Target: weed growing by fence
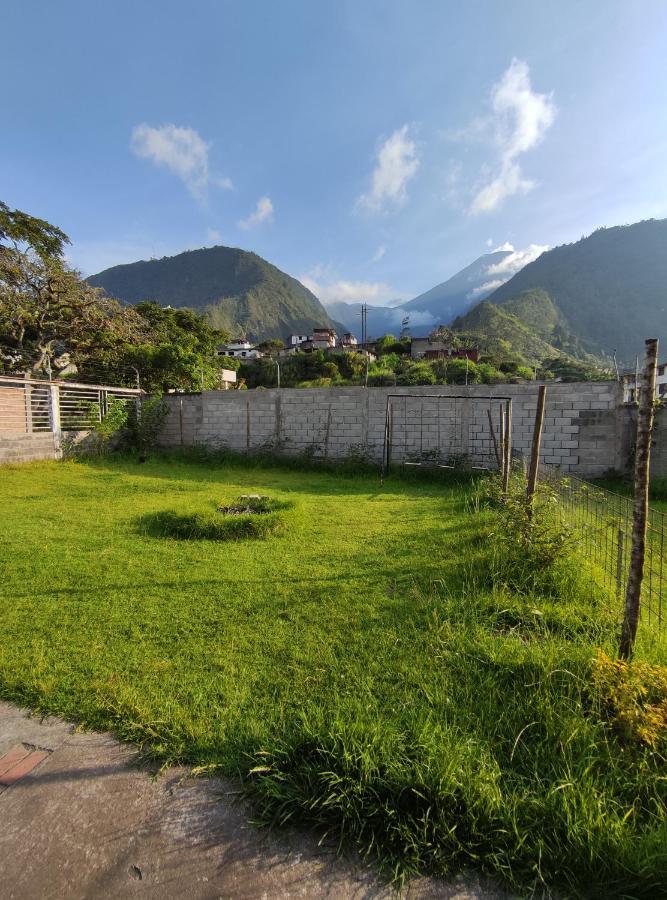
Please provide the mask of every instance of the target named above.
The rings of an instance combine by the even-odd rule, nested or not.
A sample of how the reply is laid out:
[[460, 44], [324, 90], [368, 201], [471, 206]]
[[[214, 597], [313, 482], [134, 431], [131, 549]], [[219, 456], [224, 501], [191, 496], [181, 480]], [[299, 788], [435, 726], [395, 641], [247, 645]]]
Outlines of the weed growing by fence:
[[578, 543], [576, 534], [559, 513], [557, 493], [547, 484], [541, 484], [534, 498], [531, 516], [526, 499], [526, 483], [522, 474], [514, 473], [510, 479], [508, 493], [504, 495], [501, 477], [497, 474], [490, 475], [480, 484], [479, 499], [494, 510], [494, 524], [490, 533], [493, 553], [493, 560], [490, 573], [494, 581], [500, 582], [514, 592], [524, 594], [535, 592], [557, 598], [566, 591], [571, 594], [576, 583], [580, 581], [578, 574], [581, 561], [576, 554]]
[[602, 651], [598, 651], [592, 669], [593, 694], [600, 716], [609, 723], [624, 744], [635, 745], [642, 744], [650, 748], [667, 751], [667, 667], [639, 661], [614, 660]]

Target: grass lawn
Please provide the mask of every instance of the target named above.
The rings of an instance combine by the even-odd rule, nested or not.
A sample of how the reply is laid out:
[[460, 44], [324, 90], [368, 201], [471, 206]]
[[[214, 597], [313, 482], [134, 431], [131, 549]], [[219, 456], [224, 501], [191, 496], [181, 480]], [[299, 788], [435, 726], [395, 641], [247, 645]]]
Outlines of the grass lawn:
[[[140, 465], [131, 460], [34, 464], [1, 469], [3, 577], [0, 593], [3, 639], [0, 645], [0, 696], [80, 721], [143, 744], [160, 759], [213, 767], [242, 777], [264, 821], [300, 820], [323, 825], [372, 855], [397, 875], [419, 870], [445, 873], [476, 865], [525, 890], [546, 883], [570, 895], [654, 897], [667, 895], [666, 766], [657, 752], [621, 745], [598, 715], [589, 690], [594, 648], [614, 648], [616, 623], [594, 600], [512, 596], [491, 584], [491, 512], [474, 512], [470, 486], [391, 478], [381, 487], [376, 476], [192, 463], [171, 458]], [[293, 504], [284, 513], [286, 529], [263, 540], [191, 541], [155, 536], [144, 522], [159, 512], [202, 513], [243, 493], [261, 493]], [[645, 642], [643, 657], [658, 659], [660, 646]]]

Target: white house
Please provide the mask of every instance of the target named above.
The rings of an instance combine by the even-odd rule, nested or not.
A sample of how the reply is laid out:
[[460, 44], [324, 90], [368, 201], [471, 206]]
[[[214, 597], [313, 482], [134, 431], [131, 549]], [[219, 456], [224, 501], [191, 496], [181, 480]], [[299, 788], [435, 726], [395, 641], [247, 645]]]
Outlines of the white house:
[[312, 335], [294, 334], [290, 335], [290, 350], [293, 351], [299, 350], [305, 352], [311, 352], [315, 350], [330, 350], [335, 348], [337, 344], [337, 334], [333, 329], [323, 328], [313, 329]]
[[[634, 403], [638, 401], [638, 394], [635, 373], [627, 373], [623, 375], [623, 399], [625, 403]], [[656, 390], [655, 397], [667, 403], [667, 362], [657, 365], [656, 382]]]
[[255, 359], [264, 355], [253, 345], [247, 341], [238, 341], [222, 345], [218, 349], [218, 354], [235, 358]]

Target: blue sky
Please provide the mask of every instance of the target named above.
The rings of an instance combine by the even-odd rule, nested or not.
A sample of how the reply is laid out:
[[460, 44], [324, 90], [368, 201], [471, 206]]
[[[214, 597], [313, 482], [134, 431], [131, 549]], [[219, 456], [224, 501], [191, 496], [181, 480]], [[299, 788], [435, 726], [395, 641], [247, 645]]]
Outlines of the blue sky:
[[25, 0], [2, 7], [4, 88], [0, 149], [1, 199], [60, 225], [72, 238], [69, 259], [87, 275], [110, 265], [217, 243], [250, 248], [315, 288], [323, 298], [383, 302], [412, 297], [443, 280], [487, 250], [511, 242], [519, 264], [542, 247], [575, 240], [599, 226], [667, 216], [667, 4], [661, 0], [538, 3], [425, 0], [299, 0], [224, 2], [39, 2]]

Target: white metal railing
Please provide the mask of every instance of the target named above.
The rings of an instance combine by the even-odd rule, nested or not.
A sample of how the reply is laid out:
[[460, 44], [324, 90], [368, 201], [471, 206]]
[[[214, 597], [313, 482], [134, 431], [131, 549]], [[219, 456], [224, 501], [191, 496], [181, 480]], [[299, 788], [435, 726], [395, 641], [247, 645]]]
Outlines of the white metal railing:
[[17, 376], [0, 376], [0, 434], [22, 434], [36, 432], [87, 431], [101, 420], [106, 412], [110, 398], [116, 397], [133, 403], [141, 393], [139, 389], [104, 385], [94, 385], [65, 381], [45, 381]]

